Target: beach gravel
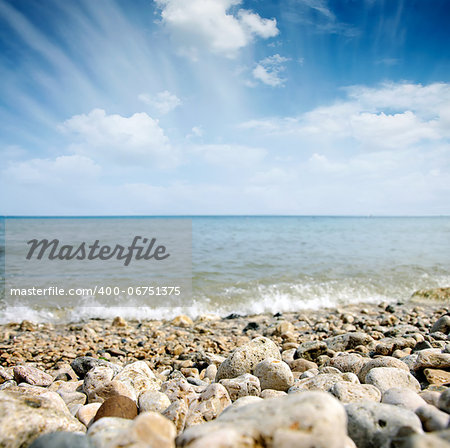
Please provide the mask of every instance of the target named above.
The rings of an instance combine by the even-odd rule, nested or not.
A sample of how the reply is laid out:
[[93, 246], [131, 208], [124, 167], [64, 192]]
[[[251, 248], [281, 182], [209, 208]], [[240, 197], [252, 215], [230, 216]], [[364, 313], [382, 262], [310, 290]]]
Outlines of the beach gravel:
[[450, 348], [448, 330], [448, 307], [442, 302], [421, 304], [416, 301], [403, 303], [355, 304], [339, 308], [247, 316], [233, 315], [229, 318], [207, 315], [194, 318], [183, 316], [169, 320], [138, 321], [121, 318], [61, 324], [24, 322], [0, 325], [0, 448], [28, 448], [35, 439], [39, 443], [86, 443], [93, 448], [189, 447], [194, 448], [289, 448], [293, 447], [360, 448], [438, 448], [450, 446]]

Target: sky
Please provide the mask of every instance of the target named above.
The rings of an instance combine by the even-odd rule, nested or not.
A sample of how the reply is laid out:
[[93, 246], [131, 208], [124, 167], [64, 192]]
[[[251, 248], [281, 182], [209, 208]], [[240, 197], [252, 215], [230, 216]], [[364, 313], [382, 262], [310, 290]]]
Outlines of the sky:
[[127, 215], [268, 214], [320, 215], [450, 215], [450, 1], [444, 0], [165, 0], [0, 0], [0, 215]]

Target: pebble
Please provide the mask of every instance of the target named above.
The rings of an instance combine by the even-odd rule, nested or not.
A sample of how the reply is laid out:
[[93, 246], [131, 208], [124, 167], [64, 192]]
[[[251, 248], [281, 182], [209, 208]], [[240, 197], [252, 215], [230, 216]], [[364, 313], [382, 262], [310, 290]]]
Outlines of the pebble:
[[396, 437], [393, 439], [392, 448], [450, 448], [450, 443], [445, 440], [434, 433], [435, 434], [409, 434], [403, 437]]
[[260, 398], [264, 399], [281, 397], [282, 396], [286, 396], [287, 394], [286, 392], [277, 390], [270, 389], [266, 389], [262, 391], [260, 395]]
[[227, 390], [231, 400], [234, 401], [242, 397], [247, 396], [259, 396], [261, 392], [260, 380], [256, 376], [246, 373], [237, 377], [229, 379], [224, 379], [219, 381]]
[[91, 424], [87, 432], [87, 435], [94, 447], [99, 448], [107, 447], [110, 448], [115, 442], [121, 433], [128, 430], [132, 424], [132, 420], [115, 417], [105, 417]]
[[437, 407], [438, 407], [438, 403], [441, 395], [439, 392], [430, 390], [424, 390], [419, 393], [419, 395], [426, 403], [431, 404]]
[[189, 384], [185, 378], [174, 378], [167, 381], [162, 384], [160, 391], [166, 394], [172, 403], [176, 401], [181, 399], [189, 405], [193, 401], [195, 401], [198, 397], [193, 385]]
[[450, 332], [450, 317], [449, 315], [445, 315], [441, 317], [433, 324], [433, 325], [430, 331], [430, 333], [441, 332], [445, 334], [449, 334]]
[[308, 390], [314, 390], [329, 391], [337, 382], [346, 381], [342, 374], [329, 373], [325, 373], [316, 375], [311, 378], [300, 379], [300, 380], [295, 382], [294, 384], [288, 391], [289, 394], [296, 392]]
[[90, 439], [84, 435], [67, 432], [55, 432], [51, 433], [45, 434], [32, 441], [34, 442], [28, 448], [93, 448]]
[[172, 320], [172, 325], [179, 327], [185, 328], [193, 326], [193, 322], [191, 318], [189, 316], [183, 315], [179, 315]]
[[234, 378], [246, 373], [252, 373], [256, 365], [263, 360], [270, 358], [281, 359], [280, 351], [274, 342], [265, 337], [257, 337], [250, 342], [244, 345], [239, 347], [218, 367], [218, 371], [215, 379], [218, 383], [221, 379]]
[[65, 408], [65, 413], [61, 408], [54, 400], [50, 399], [46, 396], [31, 395], [27, 393], [23, 393], [6, 391], [0, 391], [0, 419], [1, 423], [0, 440], [0, 446], [6, 448], [16, 448], [29, 445], [34, 439], [43, 434], [57, 431], [84, 432], [85, 428], [77, 419], [70, 415], [69, 411], [60, 397], [54, 392], [47, 392], [47, 394], [53, 394], [57, 396]]
[[271, 389], [283, 391], [287, 391], [294, 383], [294, 378], [288, 364], [278, 359], [269, 358], [257, 364], [254, 370], [254, 375], [259, 378], [261, 390], [267, 389]]
[[370, 360], [366, 363], [364, 365], [358, 373], [358, 377], [361, 383], [365, 383], [365, 378], [367, 374], [371, 369], [379, 367], [393, 367], [404, 370], [408, 373], [410, 370], [407, 364], [400, 360], [393, 357], [387, 356], [381, 356]]
[[387, 390], [383, 393], [382, 398], [382, 403], [394, 405], [402, 407], [410, 410], [414, 412], [420, 407], [427, 404], [425, 400], [419, 394], [412, 390], [408, 388], [402, 388], [396, 387]]
[[419, 393], [421, 389], [420, 384], [417, 379], [408, 372], [404, 370], [393, 367], [377, 367], [370, 370], [368, 374], [365, 377], [365, 383], [374, 385], [376, 387], [383, 393], [385, 392], [393, 387], [398, 387], [407, 388]]
[[374, 343], [373, 338], [367, 334], [362, 332], [351, 332], [329, 338], [324, 341], [329, 349], [338, 352], [342, 352], [348, 350], [354, 349], [356, 347], [361, 345], [365, 346], [369, 346]]
[[196, 425], [214, 419], [221, 414], [223, 410], [231, 404], [231, 400], [227, 390], [221, 383], [213, 383], [206, 388], [200, 395], [197, 401], [194, 402], [190, 405], [186, 421], [186, 426]]
[[380, 402], [381, 398], [381, 393], [378, 388], [374, 386], [366, 384], [356, 384], [345, 381], [337, 381], [328, 391], [337, 398], [343, 403], [349, 403], [362, 401], [367, 400], [376, 402]]
[[0, 366], [0, 384], [4, 383], [5, 381], [9, 381], [14, 379], [13, 374], [11, 371], [6, 369], [2, 366]]
[[422, 423], [423, 429], [428, 432], [443, 430], [447, 428], [450, 422], [450, 415], [440, 410], [432, 405], [426, 404], [415, 410], [416, 414], [420, 419]]
[[31, 385], [42, 386], [49, 386], [53, 381], [53, 377], [47, 373], [44, 372], [34, 367], [30, 366], [15, 366], [13, 369], [14, 376], [14, 380], [19, 384], [23, 382]]
[[239, 398], [229, 406], [223, 410], [223, 413], [235, 408], [244, 406], [262, 401], [264, 397], [248, 396], [243, 397]]
[[126, 321], [123, 317], [118, 316], [116, 317], [115, 317], [112, 323], [113, 326], [118, 327], [125, 327], [127, 326], [127, 322]]
[[231, 408], [222, 414], [214, 421], [188, 428], [177, 439], [177, 446], [185, 448], [235, 447], [249, 447], [264, 446], [282, 448], [298, 446], [321, 448], [342, 448], [350, 446], [347, 435], [345, 410], [338, 400], [328, 394], [321, 392], [306, 392], [301, 394], [295, 394], [269, 400], [263, 400], [253, 404]]
[[398, 432], [400, 428], [407, 428], [416, 433], [423, 433], [421, 422], [414, 412], [400, 407], [382, 403], [368, 402], [352, 403], [345, 406], [348, 419], [348, 433], [358, 448], [389, 448], [391, 440]]
[[293, 372], [297, 372], [302, 373], [311, 369], [317, 369], [318, 367], [316, 363], [302, 358], [298, 359], [297, 359], [290, 361], [292, 362], [287, 362], [284, 358], [283, 361], [284, 361], [288, 364], [292, 371]]
[[424, 369], [424, 374], [428, 383], [435, 385], [441, 385], [450, 384], [450, 372], [444, 370], [438, 369], [434, 369], [426, 368], [428, 369]]
[[108, 448], [121, 448], [125, 447], [132, 448], [175, 448], [176, 429], [174, 424], [169, 420], [157, 412], [148, 411], [141, 414], [133, 420], [133, 422], [124, 430], [117, 434], [112, 444], [108, 444]]
[[417, 352], [418, 357], [414, 366], [414, 370], [422, 370], [427, 368], [442, 369], [450, 369], [450, 354], [446, 353], [442, 353], [440, 349], [428, 349]]
[[102, 403], [94, 417], [93, 422], [105, 417], [115, 417], [127, 419], [134, 419], [137, 414], [137, 407], [134, 401], [127, 397], [118, 395], [109, 398]]
[[307, 341], [309, 342], [304, 342], [299, 345], [297, 349], [295, 354], [295, 358], [305, 359], [309, 361], [314, 361], [321, 355], [326, 354], [328, 349], [326, 343], [322, 341]]
[[184, 430], [188, 413], [188, 406], [185, 400], [178, 400], [171, 403], [171, 405], [162, 412], [162, 415], [174, 423], [178, 435]]
[[336, 357], [332, 358], [329, 362], [329, 366], [337, 368], [340, 372], [351, 372], [357, 374], [361, 371], [362, 367], [370, 360], [356, 353], [338, 353]]
[[444, 391], [441, 394], [437, 404], [439, 409], [449, 414], [450, 414], [450, 388], [449, 388]]
[[110, 382], [114, 375], [114, 370], [110, 367], [106, 365], [97, 365], [87, 372], [84, 379], [83, 386], [83, 390], [89, 398], [91, 395], [95, 395], [95, 391], [106, 383]]
[[87, 427], [89, 427], [102, 404], [103, 403], [92, 403], [80, 407], [77, 412], [76, 416], [80, 422], [84, 424]]
[[126, 385], [131, 389], [135, 391], [137, 397], [143, 392], [149, 390], [159, 390], [161, 383], [156, 377], [154, 373], [144, 361], [136, 361], [136, 362], [126, 365], [121, 372], [114, 377], [114, 380], [124, 383]]
[[81, 405], [85, 404], [87, 398], [86, 394], [79, 392], [75, 391], [73, 392], [57, 391], [57, 392], [61, 397], [64, 401], [68, 408], [69, 407], [77, 404], [81, 404]]
[[138, 404], [139, 402], [139, 412], [144, 412], [148, 411], [159, 412], [161, 413], [170, 406], [171, 403], [168, 397], [165, 393], [157, 391], [150, 390], [144, 392], [140, 394]]
[[97, 359], [89, 356], [84, 356], [82, 357], [78, 357], [71, 362], [71, 367], [80, 379], [84, 379], [87, 373], [92, 369], [100, 365], [108, 366], [112, 369], [114, 373], [118, 373], [120, 368], [112, 363], [106, 361], [101, 359]]
[[137, 394], [134, 388], [128, 384], [121, 381], [114, 380], [105, 383], [94, 390], [89, 396], [89, 402], [102, 402], [109, 398], [113, 396], [120, 395], [125, 396], [137, 402]]
[[211, 380], [209, 381], [214, 381], [217, 374], [217, 366], [214, 364], [210, 364], [205, 370], [204, 378], [207, 379]]

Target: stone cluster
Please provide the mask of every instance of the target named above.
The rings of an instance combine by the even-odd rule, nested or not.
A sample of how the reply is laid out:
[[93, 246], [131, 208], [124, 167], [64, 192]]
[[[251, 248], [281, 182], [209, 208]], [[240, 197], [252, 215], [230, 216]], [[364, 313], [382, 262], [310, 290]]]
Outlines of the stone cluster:
[[421, 305], [410, 302], [403, 304], [356, 305], [338, 309], [271, 315], [218, 317], [202, 316], [193, 321], [187, 316], [179, 316], [172, 321], [128, 322], [121, 317], [110, 321], [92, 321], [63, 326], [26, 322], [0, 326], [0, 446], [6, 448], [115, 448], [174, 447], [197, 448], [232, 447], [401, 448], [450, 447], [450, 316], [442, 303]]

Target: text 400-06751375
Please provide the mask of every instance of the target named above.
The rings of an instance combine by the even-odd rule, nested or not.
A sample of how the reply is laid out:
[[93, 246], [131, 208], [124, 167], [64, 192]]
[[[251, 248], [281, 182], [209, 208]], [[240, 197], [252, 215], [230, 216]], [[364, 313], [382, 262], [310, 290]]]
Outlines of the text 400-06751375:
[[53, 286], [46, 288], [39, 288], [35, 287], [29, 288], [10, 288], [10, 295], [18, 297], [35, 296], [62, 296], [66, 295], [71, 296], [118, 296], [122, 294], [126, 294], [130, 296], [177, 296], [181, 294], [182, 290], [181, 286], [142, 286], [122, 288], [117, 286], [96, 286], [92, 288], [72, 288], [66, 289]]

